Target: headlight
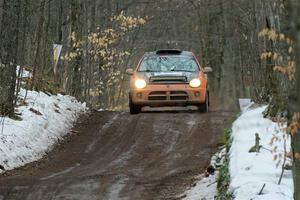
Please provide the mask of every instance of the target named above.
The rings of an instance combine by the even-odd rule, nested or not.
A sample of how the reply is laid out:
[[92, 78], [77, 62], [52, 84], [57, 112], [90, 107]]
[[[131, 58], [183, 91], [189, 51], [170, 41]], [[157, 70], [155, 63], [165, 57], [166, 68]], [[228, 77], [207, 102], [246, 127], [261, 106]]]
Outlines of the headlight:
[[141, 79], [139, 79], [135, 81], [135, 87], [139, 89], [141, 89], [145, 88], [147, 84], [145, 80]]
[[192, 79], [189, 84], [191, 88], [192, 87], [195, 88], [200, 87], [201, 83], [201, 80], [197, 78], [193, 79]]

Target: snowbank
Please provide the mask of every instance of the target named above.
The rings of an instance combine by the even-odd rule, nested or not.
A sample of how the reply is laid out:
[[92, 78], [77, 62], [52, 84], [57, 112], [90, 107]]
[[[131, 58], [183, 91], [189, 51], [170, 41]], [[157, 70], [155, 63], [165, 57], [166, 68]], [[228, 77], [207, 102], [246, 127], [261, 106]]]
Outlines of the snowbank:
[[204, 177], [206, 176], [202, 175], [198, 177], [199, 180], [196, 184], [196, 185], [186, 192], [184, 200], [213, 200], [217, 194], [217, 182], [218, 172], [215, 173], [215, 174], [208, 176], [210, 177]]
[[[234, 123], [232, 129], [232, 138], [233, 140], [230, 152], [230, 163], [229, 163], [231, 179], [230, 189], [233, 193], [236, 199], [246, 200], [244, 199], [288, 200], [293, 199], [293, 183], [291, 170], [285, 171], [282, 181], [280, 185], [277, 184], [281, 173], [281, 166], [276, 167], [276, 161], [273, 160], [275, 154], [266, 149], [273, 149], [275, 145], [278, 146], [277, 153], [283, 152], [283, 140], [279, 141], [274, 145], [270, 147], [270, 142], [273, 135], [277, 136], [281, 138], [284, 134], [279, 127], [277, 123], [275, 123], [270, 120], [263, 117], [263, 112], [267, 106], [263, 106], [256, 108], [248, 108], [244, 110], [242, 114]], [[260, 143], [265, 149], [262, 148], [259, 153], [249, 153], [250, 148], [255, 144], [255, 133], [258, 133], [260, 138], [261, 138]], [[290, 141], [288, 137], [287, 144], [287, 151], [290, 151]], [[264, 184], [266, 184], [261, 195], [258, 195]]]
[[[80, 113], [84, 112], [86, 108], [86, 105], [79, 102], [73, 97], [69, 96], [57, 95], [49, 96], [41, 92], [28, 91], [28, 93], [26, 101], [27, 105], [18, 107], [17, 112], [21, 113], [21, 121], [14, 120], [7, 118], [0, 118], [0, 164], [7, 170], [22, 166], [26, 164], [37, 160], [43, 157], [47, 151], [51, 150], [54, 144], [64, 136], [72, 126], [77, 119]], [[25, 95], [25, 90], [20, 90], [20, 96], [22, 99]]]
[[220, 147], [220, 151], [216, 153], [216, 154], [212, 156], [210, 164], [216, 171], [212, 173], [207, 172], [196, 177], [196, 182], [194, 186], [190, 188], [182, 195], [180, 196], [184, 197], [183, 200], [214, 200], [217, 195], [217, 182], [219, 174], [219, 167], [223, 165], [226, 154], [226, 148], [224, 147]]

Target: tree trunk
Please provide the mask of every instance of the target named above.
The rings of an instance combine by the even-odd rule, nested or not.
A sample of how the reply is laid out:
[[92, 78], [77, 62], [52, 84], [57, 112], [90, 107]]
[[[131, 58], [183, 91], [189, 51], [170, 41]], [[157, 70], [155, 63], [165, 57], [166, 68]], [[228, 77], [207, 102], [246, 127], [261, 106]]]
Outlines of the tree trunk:
[[1, 91], [0, 100], [0, 115], [9, 116], [13, 116], [14, 114], [15, 85], [16, 79], [16, 64], [18, 44], [18, 20], [20, 1], [15, 1], [5, 0], [3, 3], [2, 27], [0, 31], [0, 39], [1, 37], [0, 44], [0, 93]]
[[72, 77], [71, 84], [71, 95], [80, 98], [82, 93], [81, 78], [81, 72], [82, 56], [77, 50], [76, 43], [81, 39], [80, 22], [79, 24], [80, 17], [79, 19], [81, 9], [81, 5], [79, 0], [73, 0], [71, 3], [71, 34], [75, 34], [75, 38], [71, 38], [70, 44], [72, 52], [76, 53], [76, 57], [71, 61], [70, 66], [72, 67], [71, 76]]
[[41, 78], [38, 70], [39, 60], [40, 50], [40, 46], [42, 34], [43, 27], [45, 19], [44, 15], [45, 5], [45, 0], [41, 0], [40, 5], [40, 16], [36, 32], [36, 42], [35, 55], [33, 65], [33, 78], [31, 88], [32, 90], [34, 86], [36, 90], [37, 89], [40, 89], [40, 80]]
[[[295, 40], [296, 58], [296, 67], [297, 65], [296, 74], [296, 84], [294, 90], [289, 98], [289, 118], [291, 119], [295, 112], [300, 112], [300, 78], [300, 5], [298, 1], [299, 0], [291, 0], [289, 6], [290, 19], [292, 23], [293, 39]], [[300, 160], [295, 158], [294, 158], [293, 172], [294, 184], [294, 199], [296, 200], [300, 200]], [[292, 148], [294, 156], [295, 157], [296, 153], [300, 154], [300, 131], [298, 131], [298, 133], [293, 136], [292, 139]]]

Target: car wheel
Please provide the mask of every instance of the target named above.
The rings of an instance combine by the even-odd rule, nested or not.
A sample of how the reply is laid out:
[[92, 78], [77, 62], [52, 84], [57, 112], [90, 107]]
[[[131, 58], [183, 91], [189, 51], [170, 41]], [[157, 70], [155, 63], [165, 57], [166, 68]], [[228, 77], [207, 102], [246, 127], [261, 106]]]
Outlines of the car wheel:
[[209, 96], [207, 92], [206, 95], [205, 102], [203, 104], [199, 105], [199, 110], [201, 113], [205, 113], [209, 111]]
[[129, 97], [129, 104], [130, 114], [139, 114], [141, 111], [141, 106], [137, 105], [133, 103], [131, 97]]

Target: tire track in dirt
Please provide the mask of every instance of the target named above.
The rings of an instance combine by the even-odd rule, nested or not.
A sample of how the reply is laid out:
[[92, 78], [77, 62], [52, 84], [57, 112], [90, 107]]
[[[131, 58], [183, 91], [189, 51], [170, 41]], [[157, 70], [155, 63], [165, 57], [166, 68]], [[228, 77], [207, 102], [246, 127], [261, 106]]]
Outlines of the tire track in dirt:
[[66, 138], [65, 142], [52, 151], [42, 160], [6, 174], [0, 177], [0, 199], [11, 200], [19, 199], [26, 200], [36, 199], [51, 200], [114, 199], [174, 199], [193, 183], [194, 177], [201, 173], [208, 163], [211, 156], [214, 152], [219, 141], [224, 128], [228, 125], [228, 120], [232, 113], [228, 112], [213, 112], [202, 114], [195, 112], [148, 112], [133, 116], [123, 112], [94, 112], [82, 117], [74, 129], [79, 133]]

